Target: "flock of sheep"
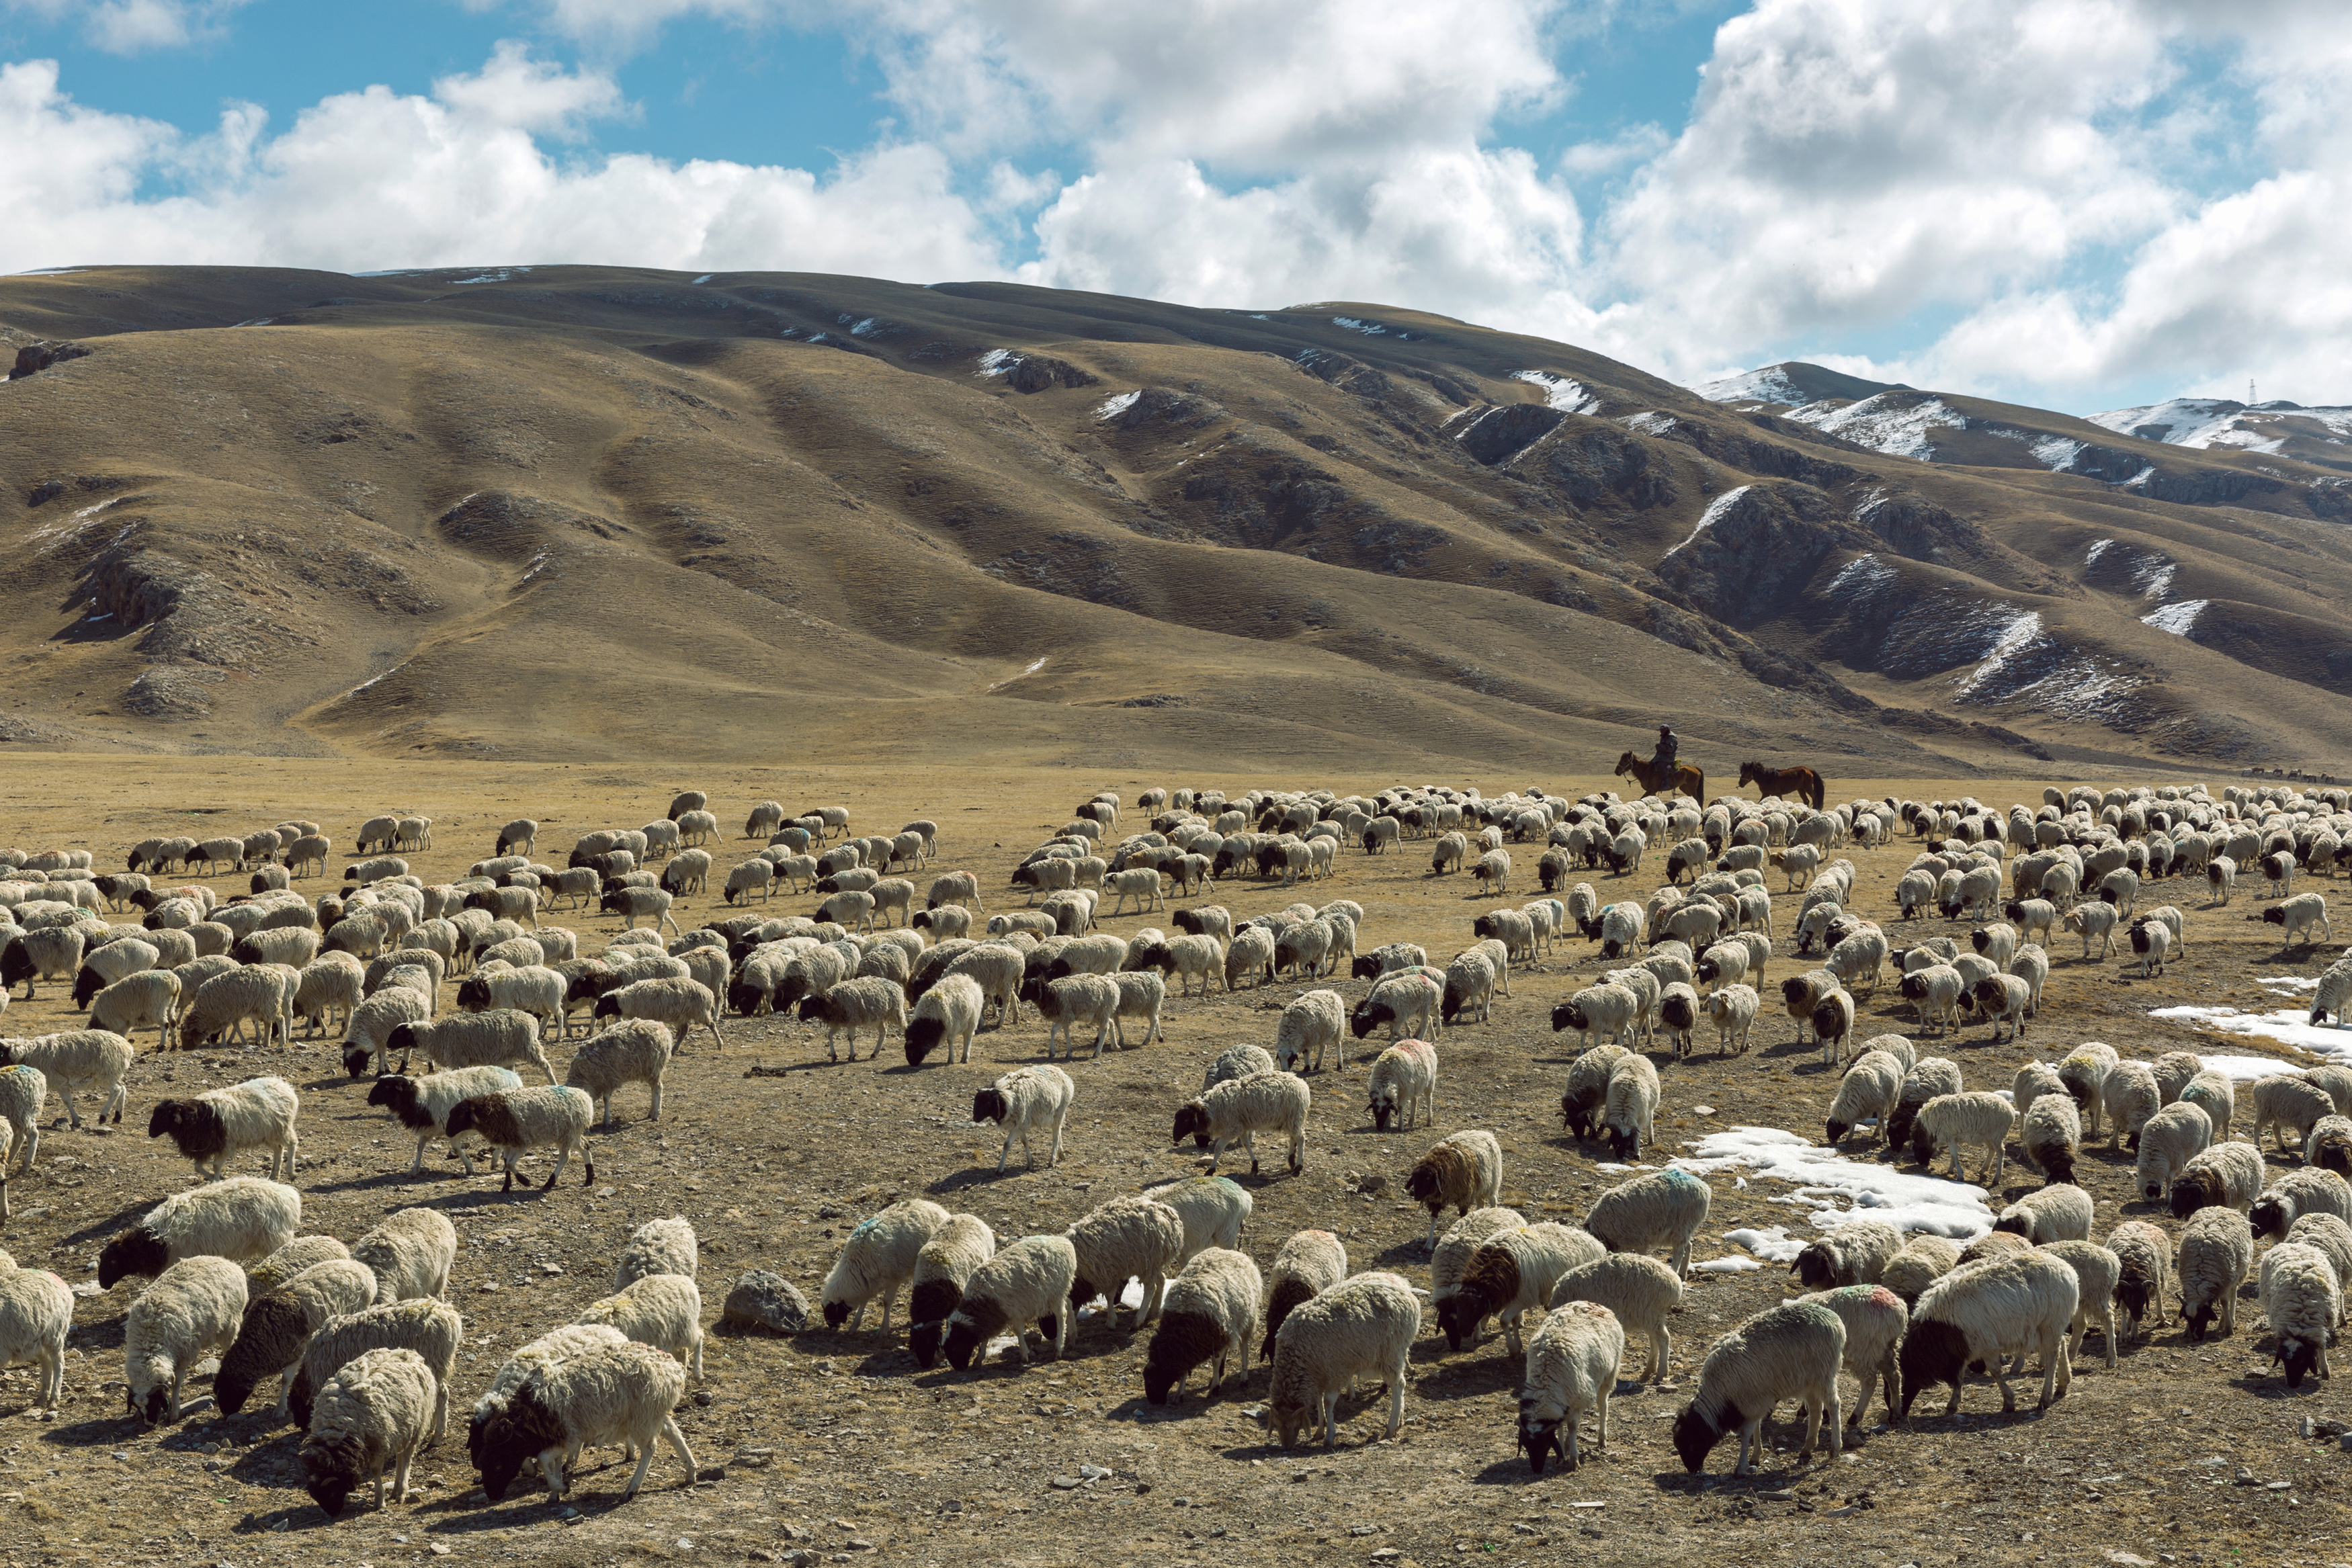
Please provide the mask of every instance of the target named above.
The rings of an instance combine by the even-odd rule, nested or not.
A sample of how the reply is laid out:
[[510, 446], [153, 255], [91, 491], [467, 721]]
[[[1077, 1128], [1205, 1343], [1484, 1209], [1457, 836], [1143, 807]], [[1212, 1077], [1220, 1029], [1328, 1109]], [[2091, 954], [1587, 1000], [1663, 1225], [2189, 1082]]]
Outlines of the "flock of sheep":
[[[1147, 791], [1144, 830], [1118, 837], [1124, 803], [1101, 794], [1022, 861], [992, 915], [971, 872], [934, 873], [936, 823], [857, 839], [842, 807], [793, 817], [763, 801], [744, 826], [764, 847], [724, 873], [725, 916], [681, 932], [672, 908], [718, 874], [707, 799], [683, 793], [662, 821], [581, 836], [562, 869], [532, 861], [539, 824], [515, 821], [463, 880], [427, 884], [401, 856], [431, 847], [429, 818], [370, 820], [339, 887], [307, 899], [291, 883], [325, 873], [333, 843], [310, 821], [235, 838], [146, 840], [111, 873], [80, 852], [0, 852], [0, 988], [66, 984], [92, 1027], [0, 1043], [0, 1219], [10, 1170], [32, 1165], [48, 1096], [120, 1123], [136, 1030], [183, 1048], [339, 1032], [345, 1068], [417, 1143], [498, 1151], [509, 1189], [523, 1153], [552, 1150], [551, 1188], [621, 1089], [645, 1084], [658, 1119], [665, 1069], [697, 1029], [724, 1051], [723, 1018], [796, 1012], [849, 1044], [899, 1037], [910, 1067], [1033, 1012], [1048, 1025], [1045, 1056], [977, 1092], [971, 1114], [1053, 1165], [1078, 1089], [1055, 1052], [1151, 1043], [1174, 978], [1181, 995], [1347, 975], [1372, 983], [1358, 1003], [1319, 986], [1283, 1006], [1269, 1043], [1224, 1050], [1171, 1124], [1205, 1155], [1205, 1172], [1109, 1200], [1057, 1234], [999, 1242], [982, 1219], [908, 1199], [860, 1223], [823, 1286], [827, 1327], [853, 1329], [907, 1289], [910, 1349], [963, 1370], [1034, 1332], [1061, 1352], [1083, 1306], [1136, 1285], [1150, 1399], [1271, 1363], [1267, 1421], [1286, 1447], [1317, 1427], [1336, 1442], [1339, 1398], [1363, 1380], [1386, 1385], [1389, 1436], [1402, 1421], [1407, 1356], [1430, 1314], [1455, 1350], [1496, 1321], [1524, 1366], [1517, 1441], [1536, 1469], [1608, 1440], [1607, 1406], [1631, 1335], [1661, 1378], [1710, 1186], [1688, 1169], [1645, 1170], [1601, 1195], [1580, 1224], [1532, 1223], [1502, 1204], [1503, 1151], [1489, 1132], [1454, 1133], [1419, 1158], [1404, 1187], [1430, 1213], [1430, 1287], [1349, 1266], [1336, 1236], [1300, 1230], [1262, 1271], [1240, 1244], [1253, 1199], [1217, 1166], [1264, 1135], [1304, 1171], [1311, 1079], [1378, 1030], [1365, 1113], [1384, 1132], [1434, 1121], [1442, 1045], [1559, 943], [1591, 942], [1607, 969], [1552, 1008], [1552, 1028], [1581, 1038], [1559, 1104], [1565, 1126], [1630, 1163], [1651, 1148], [1661, 1080], [1648, 1046], [1685, 1056], [1703, 1019], [1726, 1052], [1748, 1049], [1775, 956], [1819, 963], [1780, 983], [1781, 1008], [1843, 1072], [1826, 1124], [1832, 1145], [1863, 1134], [1997, 1179], [2011, 1135], [2044, 1182], [1968, 1246], [1853, 1218], [1794, 1260], [1811, 1293], [1750, 1317], [1709, 1350], [1672, 1439], [1691, 1469], [1736, 1427], [1744, 1474], [1776, 1405], [1805, 1406], [1805, 1453], [1860, 1418], [1875, 1383], [1898, 1420], [1924, 1387], [1988, 1369], [2011, 1409], [2010, 1375], [2038, 1356], [2043, 1404], [2063, 1394], [2086, 1330], [2117, 1340], [2178, 1304], [2192, 1336], [2229, 1331], [2261, 1238], [2259, 1291], [2290, 1385], [2326, 1364], [2352, 1264], [2352, 1070], [2285, 1071], [2241, 1088], [2184, 1051], [2143, 1063], [2087, 1044], [1992, 1092], [1899, 1034], [1856, 1040], [1861, 1004], [1891, 971], [1923, 1034], [1974, 1018], [2020, 1035], [2035, 1020], [2057, 931], [2107, 954], [2120, 925], [2145, 974], [2184, 948], [2182, 911], [2138, 905], [2147, 883], [2200, 874], [2220, 904], [2254, 867], [2291, 941], [2327, 931], [2324, 896], [2292, 883], [2332, 870], [2352, 835], [2346, 792], [2052, 789], [2039, 807], [1862, 800], [1833, 806], [1410, 789], [1376, 794]], [[361, 1482], [396, 1479], [446, 1425], [458, 1320], [444, 1297], [457, 1236], [436, 1211], [404, 1208], [352, 1244], [300, 1234], [299, 1092], [266, 1076], [152, 1106], [150, 1122], [205, 1178], [107, 1243], [98, 1285], [149, 1277], [125, 1320], [127, 1409], [147, 1423], [175, 1418], [188, 1370], [219, 1354], [215, 1398], [229, 1413], [275, 1372], [315, 1497], [331, 1515]], [[677, 1218], [635, 1238], [605, 1301], [509, 1360], [473, 1413], [468, 1448], [493, 1499], [534, 1462], [555, 1497], [583, 1445], [628, 1443], [642, 1482], [659, 1437], [694, 1467], [671, 1413], [702, 1354], [692, 1226]], [[1534, 854], [1542, 896], [1476, 915], [1470, 945], [1440, 967], [1411, 943], [1370, 944], [1360, 902], [1303, 900], [1249, 917], [1202, 902], [1122, 938], [1096, 921], [1257, 880], [1295, 891], [1412, 841], [1428, 841], [1431, 870], [1507, 893], [1515, 844]], [[0, 1365], [38, 1364], [43, 1405], [58, 1401], [74, 1296], [58, 1279], [0, 1256]], [[2074, 1166], [2102, 1128], [2137, 1155], [2136, 1190], [2187, 1222], [2179, 1239], [2135, 1219], [2097, 1243]], [[1905, 945], [1856, 909], [1850, 852], [1907, 833], [1921, 841], [1891, 925], [1937, 913], [1967, 929]], [[1647, 898], [1603, 903], [1583, 873], [1633, 876], [1664, 845], [1666, 882]], [[568, 902], [622, 918], [601, 954], [541, 917]], [[2349, 959], [2321, 978], [2315, 1021], [2352, 998]], [[251, 874], [235, 898], [169, 876], [198, 867]], [[2273, 1183], [2256, 1145], [2267, 1130], [2303, 1159]], [[822, 897], [812, 915], [772, 914], [778, 888]], [[586, 1023], [560, 1085], [547, 1043], [569, 1040]]]

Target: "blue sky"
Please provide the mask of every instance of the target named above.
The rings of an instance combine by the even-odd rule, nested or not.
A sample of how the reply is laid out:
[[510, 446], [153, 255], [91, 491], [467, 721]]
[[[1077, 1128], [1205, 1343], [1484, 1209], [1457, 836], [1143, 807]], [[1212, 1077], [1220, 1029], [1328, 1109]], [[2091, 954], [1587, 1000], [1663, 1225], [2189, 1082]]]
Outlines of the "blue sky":
[[2333, 7], [2278, 0], [2222, 24], [2184, 0], [1756, 0], [1756, 4], [1662, 0], [1209, 0], [1151, 10], [1071, 0], [425, 0], [397, 6], [241, 0], [0, 0], [0, 140], [22, 150], [0, 168], [0, 270], [122, 259], [371, 267], [544, 261], [866, 272], [920, 281], [982, 276], [1257, 308], [1335, 298], [1413, 307], [1580, 343], [1685, 381], [1795, 356], [1871, 375], [2087, 412], [2197, 391], [2336, 402], [2352, 328], [2331, 212], [2347, 193], [2347, 53]]

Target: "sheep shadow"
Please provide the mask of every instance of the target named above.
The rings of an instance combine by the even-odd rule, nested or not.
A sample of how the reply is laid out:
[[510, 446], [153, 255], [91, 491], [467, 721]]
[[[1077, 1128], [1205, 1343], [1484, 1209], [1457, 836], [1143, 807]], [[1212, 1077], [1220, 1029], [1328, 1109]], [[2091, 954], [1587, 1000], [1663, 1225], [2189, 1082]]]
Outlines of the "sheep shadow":
[[965, 1191], [974, 1187], [988, 1186], [1031, 1173], [1024, 1168], [1008, 1166], [1001, 1171], [992, 1167], [975, 1166], [951, 1173], [928, 1185], [924, 1190], [933, 1196], [942, 1196]]
[[1448, 1351], [1442, 1336], [1416, 1341], [1408, 1360], [1416, 1369], [1411, 1391], [1416, 1398], [1435, 1402], [1478, 1400], [1507, 1394], [1514, 1402], [1523, 1378], [1524, 1364], [1515, 1364], [1501, 1333], [1494, 1331], [1477, 1343], [1457, 1352]]
[[335, 1194], [369, 1191], [383, 1187], [417, 1186], [454, 1179], [466, 1180], [464, 1173], [436, 1174], [431, 1168], [414, 1172], [404, 1167], [396, 1171], [386, 1171], [338, 1182], [315, 1184], [308, 1190], [316, 1194]]
[[163, 1200], [160, 1197], [136, 1200], [109, 1216], [90, 1221], [63, 1239], [63, 1247], [73, 1248], [110, 1239], [139, 1219]]
[[1411, 1265], [1426, 1265], [1433, 1252], [1433, 1245], [1422, 1237], [1406, 1241], [1393, 1244], [1372, 1255], [1370, 1261], [1374, 1266], [1394, 1269]]
[[[144, 1437], [145, 1433], [127, 1412], [120, 1412], [110, 1416], [94, 1417], [68, 1425], [50, 1427], [38, 1434], [38, 1440], [47, 1445], [72, 1448], [88, 1448], [110, 1446], [119, 1447]], [[181, 1446], [192, 1448], [195, 1445], [191, 1442]]]

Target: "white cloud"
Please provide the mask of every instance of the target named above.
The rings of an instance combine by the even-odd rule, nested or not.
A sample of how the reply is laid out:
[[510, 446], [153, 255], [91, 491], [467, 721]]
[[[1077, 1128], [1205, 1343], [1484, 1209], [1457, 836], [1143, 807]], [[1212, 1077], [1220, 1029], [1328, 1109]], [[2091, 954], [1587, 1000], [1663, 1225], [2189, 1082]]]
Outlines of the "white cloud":
[[511, 39], [497, 44], [492, 57], [478, 73], [448, 75], [435, 81], [433, 98], [448, 108], [484, 123], [574, 139], [584, 133], [586, 121], [614, 116], [625, 108], [620, 89], [609, 75], [593, 71], [567, 72], [550, 61], [530, 59], [526, 45]]
[[52, 23], [68, 16], [79, 17], [88, 40], [104, 51], [127, 55], [155, 49], [183, 47], [219, 37], [226, 17], [249, 0], [100, 0], [79, 4], [72, 0], [5, 0], [9, 9], [30, 12]]

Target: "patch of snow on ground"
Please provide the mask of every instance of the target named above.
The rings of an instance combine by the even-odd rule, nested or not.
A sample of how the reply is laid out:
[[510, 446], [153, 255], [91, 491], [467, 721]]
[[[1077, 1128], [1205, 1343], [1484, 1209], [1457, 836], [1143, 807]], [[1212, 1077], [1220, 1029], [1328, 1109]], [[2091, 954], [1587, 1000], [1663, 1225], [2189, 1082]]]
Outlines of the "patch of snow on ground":
[[530, 267], [516, 267], [488, 269], [474, 276], [450, 279], [453, 286], [481, 284], [505, 281], [530, 270]]
[[1762, 1265], [1754, 1259], [1732, 1256], [1727, 1256], [1717, 1259], [1698, 1261], [1690, 1264], [1694, 1272], [1729, 1273], [1761, 1270]]
[[1368, 335], [1385, 335], [1388, 329], [1381, 325], [1343, 317], [1333, 317], [1332, 321], [1335, 326]]
[[2104, 538], [2095, 542], [2089, 549], [2085, 563], [2086, 567], [2095, 566], [2107, 549], [2113, 547], [2116, 541], [2111, 538]]
[[1840, 408], [1816, 402], [1793, 411], [1788, 417], [1890, 455], [1927, 460], [1933, 451], [1931, 432], [1941, 428], [1968, 429], [1967, 418], [1937, 398], [1912, 404], [1903, 401], [1913, 394], [1879, 393]]
[[869, 317], [857, 321], [849, 329], [853, 336], [861, 337], [870, 335], [882, 324], [878, 318]]
[[1098, 421], [1106, 421], [1115, 417], [1133, 405], [1139, 398], [1139, 390], [1111, 397], [1097, 408], [1096, 416]]
[[1739, 1229], [1725, 1233], [1723, 1240], [1741, 1248], [1767, 1262], [1786, 1263], [1793, 1261], [1806, 1244], [1788, 1237], [1786, 1227]]
[[2165, 605], [2141, 619], [2143, 623], [2176, 636], [2188, 637], [2198, 617], [2210, 601], [2204, 600], [2193, 600]]
[[992, 349], [979, 356], [980, 370], [974, 374], [981, 377], [990, 377], [1007, 373], [1022, 362], [1023, 356], [1010, 349]]
[[1955, 690], [1956, 697], [1966, 697], [1992, 677], [2011, 659], [2028, 649], [2042, 634], [2042, 619], [2037, 612], [2012, 611], [2010, 606], [1996, 606], [1996, 613], [2008, 616], [1980, 662]]
[[1851, 598], [1865, 597], [1874, 590], [1894, 580], [1895, 572], [1874, 554], [1861, 555], [1841, 569], [1827, 586], [1826, 591], [1833, 597]]
[[[1671, 1161], [1672, 1166], [1706, 1175], [1740, 1166], [1762, 1176], [1792, 1184], [1797, 1191], [1780, 1201], [1800, 1205], [1830, 1204], [1811, 1215], [1812, 1225], [1826, 1231], [1856, 1216], [1882, 1220], [1900, 1229], [1971, 1240], [1990, 1230], [1995, 1217], [1980, 1186], [1913, 1174], [1897, 1167], [1848, 1159], [1780, 1128], [1740, 1126], [1709, 1135], [1690, 1145], [1696, 1154]], [[1833, 1207], [1838, 1198], [1847, 1199], [1847, 1207]]]
[[698, 277], [694, 281], [696, 286], [705, 285], [710, 282], [716, 274], [707, 274]]
[[1442, 423], [1442, 426], [1450, 424], [1455, 420], [1465, 415], [1482, 412], [1484, 405], [1474, 404], [1457, 410], [1448, 414]]
[[1689, 536], [1667, 551], [1662, 560], [1676, 553], [1698, 538], [1752, 486], [1742, 486], [1722, 494], [1710, 503], [1703, 516]]
[[2129, 479], [2122, 482], [2122, 487], [2137, 487], [2144, 486], [2156, 471], [2151, 464]]
[[1745, 372], [1690, 388], [1701, 398], [1715, 402], [1762, 402], [1786, 406], [1801, 405], [1808, 401], [1778, 366]]
[[1655, 436], [1662, 435], [1675, 427], [1675, 421], [1671, 415], [1653, 411], [1622, 417], [1622, 423], [1639, 434]]
[[2146, 596], [2160, 600], [2168, 589], [2178, 570], [2178, 564], [2159, 555], [2147, 557], [2133, 568], [2132, 578], [2134, 585]]
[[[2189, 1005], [2156, 1009], [2148, 1016], [2242, 1037], [2266, 1040], [2304, 1050], [2330, 1060], [2352, 1063], [2352, 1030], [2338, 1024], [2310, 1024], [2307, 1006], [2253, 1014], [2225, 1005]], [[2232, 1061], [2258, 1061], [2266, 1071], [2288, 1070], [2284, 1064], [2270, 1059], [2230, 1058]], [[2207, 1058], [2209, 1066], [2217, 1059]]]
[[2033, 456], [2054, 472], [2070, 469], [2086, 446], [2085, 443], [2055, 436], [2049, 436], [2035, 442], [2030, 449]]
[[1599, 400], [1576, 381], [1540, 371], [1522, 371], [1513, 374], [1515, 379], [1538, 386], [1544, 390], [1549, 406], [1562, 413], [1578, 413], [1597, 406]]

